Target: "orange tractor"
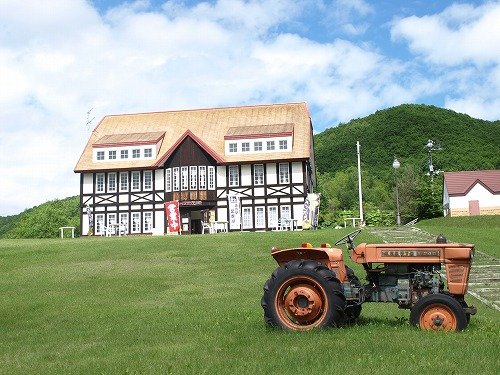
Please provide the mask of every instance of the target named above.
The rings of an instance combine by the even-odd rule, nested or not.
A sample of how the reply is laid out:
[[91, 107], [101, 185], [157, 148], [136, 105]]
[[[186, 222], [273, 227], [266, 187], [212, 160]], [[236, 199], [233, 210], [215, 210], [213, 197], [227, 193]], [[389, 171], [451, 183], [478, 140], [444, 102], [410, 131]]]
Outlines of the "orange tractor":
[[[297, 331], [320, 327], [324, 328], [355, 322], [360, 315], [363, 302], [396, 302], [400, 308], [410, 309], [410, 320], [412, 324], [426, 330], [460, 331], [466, 328], [472, 315], [476, 314], [476, 308], [467, 304], [464, 299], [467, 289], [474, 248], [473, 244], [447, 243], [443, 236], [439, 236], [435, 244], [362, 244], [355, 246], [353, 240], [362, 230], [357, 230], [336, 241], [335, 246], [347, 244], [351, 260], [362, 265], [366, 273], [366, 283], [362, 284], [351, 269], [344, 264], [342, 250], [323, 243], [319, 249], [307, 243], [298, 248], [284, 249], [272, 248], [272, 255], [279, 265], [265, 284], [261, 302], [266, 323], [272, 326]], [[446, 288], [440, 272], [443, 265], [446, 272]]]

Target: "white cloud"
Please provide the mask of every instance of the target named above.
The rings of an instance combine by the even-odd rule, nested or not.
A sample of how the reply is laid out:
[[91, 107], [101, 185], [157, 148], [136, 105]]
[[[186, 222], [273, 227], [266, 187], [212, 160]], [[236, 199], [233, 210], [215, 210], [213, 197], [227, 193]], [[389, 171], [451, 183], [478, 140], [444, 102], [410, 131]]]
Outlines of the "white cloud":
[[[464, 77], [476, 77], [478, 72], [461, 71], [453, 78], [426, 77], [418, 64], [399, 61], [383, 55], [368, 44], [356, 44], [347, 40], [335, 39], [320, 43], [297, 33], [282, 32], [283, 26], [293, 24], [292, 30], [304, 30], [309, 27], [296, 27], [305, 11], [315, 15], [315, 21], [322, 22], [332, 14], [343, 15], [342, 24], [346, 27], [352, 26], [351, 34], [363, 33], [363, 24], [353, 22], [353, 16], [365, 17], [376, 11], [366, 1], [256, 0], [247, 1], [227, 0], [200, 3], [191, 7], [180, 1], [169, 1], [155, 10], [148, 1], [126, 2], [101, 14], [86, 0], [53, 0], [49, 2], [4, 0], [0, 4], [0, 125], [3, 133], [0, 139], [0, 174], [7, 177], [0, 186], [0, 215], [11, 214], [44, 201], [79, 194], [78, 176], [72, 171], [89, 136], [86, 126], [86, 112], [93, 107], [91, 130], [104, 115], [108, 114], [293, 101], [307, 101], [314, 110], [313, 121], [317, 130], [396, 104], [418, 100], [421, 95], [430, 95], [458, 86], [458, 92], [466, 92], [467, 86]], [[420, 35], [402, 20], [394, 26], [393, 36], [408, 41], [412, 49], [432, 61], [437, 51], [419, 40]], [[458, 25], [450, 33], [465, 23], [481, 36], [480, 26], [489, 24], [479, 7], [465, 21], [456, 14], [467, 14], [458, 7], [447, 10]], [[484, 103], [496, 104], [492, 98], [476, 96], [485, 100], [473, 102], [463, 95], [449, 95], [447, 105], [462, 107], [490, 115]], [[483, 75], [492, 88], [498, 88], [498, 75], [488, 70]], [[490, 64], [488, 54], [484, 54], [476, 63]]]

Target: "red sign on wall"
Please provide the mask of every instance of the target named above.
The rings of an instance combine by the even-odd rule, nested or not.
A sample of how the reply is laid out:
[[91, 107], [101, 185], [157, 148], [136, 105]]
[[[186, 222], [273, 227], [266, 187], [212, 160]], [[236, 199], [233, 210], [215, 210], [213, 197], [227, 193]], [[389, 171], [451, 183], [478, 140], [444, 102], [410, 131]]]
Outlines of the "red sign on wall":
[[179, 202], [177, 201], [172, 201], [170, 202], [165, 202], [165, 209], [168, 223], [169, 231], [172, 232], [180, 232], [181, 228], [180, 225]]

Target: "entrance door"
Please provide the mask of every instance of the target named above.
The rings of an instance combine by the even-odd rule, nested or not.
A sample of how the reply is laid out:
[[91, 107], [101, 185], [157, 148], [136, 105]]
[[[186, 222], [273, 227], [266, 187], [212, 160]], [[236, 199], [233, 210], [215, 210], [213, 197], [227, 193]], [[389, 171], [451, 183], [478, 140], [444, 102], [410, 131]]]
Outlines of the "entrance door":
[[478, 200], [473, 200], [469, 201], [469, 216], [476, 216], [480, 215], [480, 211], [479, 202]]

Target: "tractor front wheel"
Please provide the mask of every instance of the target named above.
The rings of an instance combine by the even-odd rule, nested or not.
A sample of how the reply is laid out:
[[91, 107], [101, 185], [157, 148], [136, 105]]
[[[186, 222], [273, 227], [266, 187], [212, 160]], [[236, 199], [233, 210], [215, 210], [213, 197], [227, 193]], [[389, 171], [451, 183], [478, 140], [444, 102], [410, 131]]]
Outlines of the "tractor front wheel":
[[264, 316], [266, 323], [272, 326], [295, 331], [306, 330], [316, 327], [324, 328], [338, 325], [343, 322], [346, 303], [341, 284], [332, 271], [317, 261], [307, 260], [292, 260], [275, 270], [265, 285], [261, 304], [264, 310]]
[[419, 326], [422, 330], [443, 331], [463, 331], [467, 326], [467, 317], [459, 301], [449, 295], [443, 294], [430, 294], [417, 301], [411, 311], [410, 320], [413, 325]]

